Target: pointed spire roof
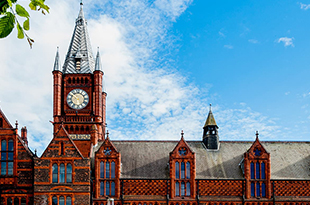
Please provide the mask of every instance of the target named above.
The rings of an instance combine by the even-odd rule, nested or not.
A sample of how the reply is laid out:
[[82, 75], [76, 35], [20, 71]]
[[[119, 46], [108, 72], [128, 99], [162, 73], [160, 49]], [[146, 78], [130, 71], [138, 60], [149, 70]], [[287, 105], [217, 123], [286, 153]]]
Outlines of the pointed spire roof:
[[95, 64], [95, 71], [100, 70], [98, 71], [102, 71], [102, 67], [100, 55], [99, 50], [99, 46], [97, 49], [96, 61]]
[[59, 47], [57, 47], [56, 57], [55, 58], [54, 67], [53, 71], [61, 71], [60, 68], [59, 53]]
[[203, 128], [207, 127], [208, 126], [217, 126], [215, 119], [212, 112], [211, 105], [210, 103], [210, 108], [209, 113], [207, 119]]
[[[63, 73], [67, 74], [70, 73], [91, 73], [94, 71], [95, 65], [95, 60], [94, 60], [90, 41], [87, 29], [87, 22], [85, 18], [84, 19], [83, 8], [83, 4], [81, 1], [80, 5], [80, 9], [79, 14], [76, 20], [76, 23], [71, 41], [66, 57], [63, 67]], [[80, 69], [76, 69], [76, 61], [79, 60], [80, 62]]]

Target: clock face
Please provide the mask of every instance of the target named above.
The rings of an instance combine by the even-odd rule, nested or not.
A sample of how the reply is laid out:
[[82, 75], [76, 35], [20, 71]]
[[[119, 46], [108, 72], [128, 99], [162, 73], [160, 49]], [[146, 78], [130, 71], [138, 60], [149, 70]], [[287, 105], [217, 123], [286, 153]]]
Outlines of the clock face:
[[81, 89], [75, 89], [71, 91], [70, 91], [67, 97], [67, 102], [70, 107], [74, 109], [82, 109], [87, 106], [87, 105], [89, 101], [89, 97], [86, 91], [85, 91]]

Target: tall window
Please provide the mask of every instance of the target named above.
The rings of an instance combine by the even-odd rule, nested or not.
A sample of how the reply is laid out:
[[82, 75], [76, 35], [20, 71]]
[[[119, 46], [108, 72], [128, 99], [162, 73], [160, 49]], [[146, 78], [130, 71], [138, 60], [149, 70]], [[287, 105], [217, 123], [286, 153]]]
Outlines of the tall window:
[[176, 162], [175, 165], [175, 178], [178, 179], [179, 179], [179, 162]]
[[115, 162], [111, 162], [111, 178], [115, 178]]
[[116, 173], [116, 168], [115, 162], [106, 162], [102, 161], [101, 163], [100, 161], [100, 179], [103, 181], [100, 181], [100, 195], [111, 196], [115, 196], [115, 181], [112, 179], [115, 179]]
[[67, 196], [66, 199], [66, 205], [71, 205], [72, 203], [72, 198], [69, 196]]
[[53, 164], [52, 169], [52, 182], [54, 183], [58, 183], [58, 165], [57, 164]]
[[107, 180], [106, 185], [106, 195], [110, 195], [110, 184]]
[[60, 178], [59, 183], [64, 183], [65, 181], [65, 166], [62, 162], [62, 164], [60, 164]]
[[14, 142], [11, 138], [9, 141], [8, 139], [8, 144], [6, 140], [2, 140], [1, 143], [1, 175], [13, 175], [13, 169], [14, 149]]
[[185, 196], [185, 182], [181, 182], [181, 196]]
[[100, 178], [104, 178], [104, 162], [100, 162]]
[[106, 178], [110, 178], [110, 163], [108, 162], [106, 162]]
[[250, 163], [251, 183], [251, 197], [266, 197], [266, 183], [265, 162], [261, 162], [257, 161], [258, 162], [252, 162]]
[[58, 200], [56, 196], [53, 196], [52, 199], [52, 205], [58, 205]]
[[186, 196], [190, 196], [190, 182], [187, 182], [186, 185]]
[[113, 180], [111, 183], [111, 196], [115, 196], [115, 183]]
[[12, 205], [12, 198], [7, 198], [7, 205]]
[[64, 196], [60, 196], [59, 199], [59, 205], [65, 205], [64, 202]]
[[26, 205], [26, 198], [22, 198], [21, 201], [21, 205]]
[[14, 200], [14, 205], [19, 205], [19, 198], [15, 197]]
[[102, 180], [100, 183], [100, 195], [104, 195], [104, 183]]
[[180, 192], [179, 191], [180, 187], [179, 186], [179, 182], [176, 182], [175, 185], [175, 194], [176, 196], [180, 196]]
[[67, 180], [66, 178], [67, 182], [67, 183], [71, 183], [72, 181], [72, 165], [71, 164], [67, 164]]
[[183, 162], [181, 162], [181, 179], [184, 179], [185, 177], [185, 163]]
[[186, 165], [186, 178], [189, 179], [190, 179], [190, 162], [187, 162]]

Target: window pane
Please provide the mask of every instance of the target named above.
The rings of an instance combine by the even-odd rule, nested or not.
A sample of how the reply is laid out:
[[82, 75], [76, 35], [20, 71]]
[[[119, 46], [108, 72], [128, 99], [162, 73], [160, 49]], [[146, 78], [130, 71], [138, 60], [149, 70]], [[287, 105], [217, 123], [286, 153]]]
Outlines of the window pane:
[[8, 175], [13, 175], [13, 162], [8, 162]]
[[22, 198], [21, 201], [21, 205], [26, 205], [26, 198]]
[[16, 196], [14, 199], [14, 205], [19, 205], [19, 200]]
[[6, 175], [6, 168], [7, 170], [6, 165], [7, 165], [6, 162], [1, 162], [1, 175]]
[[255, 186], [254, 182], [251, 182], [251, 197], [255, 197]]
[[262, 179], [265, 179], [266, 178], [265, 173], [265, 164], [266, 163], [262, 162], [261, 167], [261, 173]]
[[7, 205], [12, 205], [12, 198], [8, 198], [7, 201]]
[[8, 152], [1, 152], [1, 160], [6, 160], [7, 159], [6, 155], [7, 157], [6, 153]]
[[13, 152], [8, 152], [8, 159], [9, 161], [13, 161]]
[[2, 140], [1, 145], [1, 151], [6, 151], [7, 149], [6, 144], [6, 140]]
[[52, 199], [52, 205], [57, 205], [58, 204], [57, 197], [55, 195]]
[[[13, 140], [11, 140], [13, 139], [9, 140], [8, 145], [8, 151], [13, 151]], [[14, 200], [15, 200], [15, 199], [14, 198]], [[15, 203], [15, 202], [14, 201], [14, 203]]]
[[104, 162], [100, 162], [100, 178], [104, 178]]
[[59, 199], [59, 205], [64, 205], [64, 197], [62, 195]]
[[66, 199], [66, 205], [71, 205], [72, 204], [72, 200], [70, 196], [69, 195]]
[[115, 196], [115, 182], [111, 182], [111, 196]]
[[186, 185], [186, 196], [190, 196], [190, 182], [187, 182]]
[[110, 163], [108, 162], [106, 162], [106, 178], [110, 178]]
[[104, 195], [104, 182], [100, 182], [100, 195]]
[[60, 177], [59, 181], [60, 183], [64, 183], [65, 181], [65, 166], [62, 162], [62, 164], [60, 164]]
[[58, 181], [58, 165], [57, 164], [53, 164], [52, 171], [52, 181], [53, 183], [57, 183]]
[[67, 183], [71, 183], [72, 181], [72, 165], [71, 164], [67, 164]]
[[186, 178], [189, 179], [190, 179], [190, 162], [187, 162], [186, 165]]
[[176, 162], [175, 165], [175, 178], [178, 179], [179, 179], [179, 162]]
[[181, 182], [181, 196], [185, 196], [185, 182]]
[[254, 168], [254, 164], [255, 163], [251, 162], [250, 167], [251, 175], [251, 179], [254, 179], [254, 175], [255, 171]]
[[260, 185], [257, 181], [256, 186], [256, 197], [260, 197]]
[[262, 197], [266, 197], [266, 187], [265, 183], [262, 183]]
[[185, 177], [185, 163], [183, 162], [181, 162], [181, 179], [184, 179]]
[[108, 182], [106, 182], [106, 195], [110, 195], [110, 183]]
[[111, 178], [115, 178], [115, 162], [111, 162]]
[[256, 164], [256, 179], [260, 179], [260, 165], [258, 161]]
[[180, 196], [179, 189], [179, 182], [176, 182], [175, 187], [175, 194], [176, 196]]

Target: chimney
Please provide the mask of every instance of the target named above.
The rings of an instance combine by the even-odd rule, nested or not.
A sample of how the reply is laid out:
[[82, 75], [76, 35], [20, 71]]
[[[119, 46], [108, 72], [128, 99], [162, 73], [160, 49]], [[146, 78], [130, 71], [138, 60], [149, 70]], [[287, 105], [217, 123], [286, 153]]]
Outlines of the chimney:
[[24, 127], [22, 127], [21, 132], [21, 138], [28, 147], [27, 133], [27, 129], [26, 126]]

